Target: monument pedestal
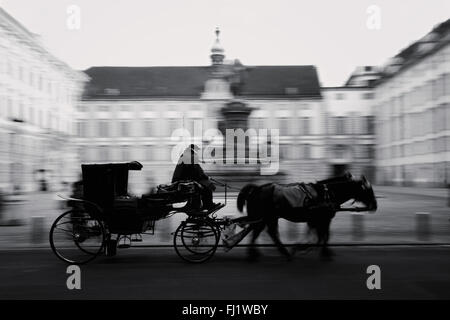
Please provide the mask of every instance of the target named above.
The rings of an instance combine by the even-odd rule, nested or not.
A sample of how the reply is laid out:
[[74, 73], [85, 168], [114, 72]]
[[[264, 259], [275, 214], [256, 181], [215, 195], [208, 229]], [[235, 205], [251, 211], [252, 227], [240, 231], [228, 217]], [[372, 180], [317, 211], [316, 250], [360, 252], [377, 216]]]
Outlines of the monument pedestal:
[[[216, 163], [209, 167], [208, 172], [211, 176], [226, 182], [234, 187], [241, 187], [249, 183], [254, 183], [258, 184], [266, 182], [279, 181], [280, 177], [261, 175], [261, 164], [258, 159], [258, 145], [252, 145], [253, 150], [250, 150], [250, 144], [256, 142], [250, 141], [250, 137], [244, 136], [248, 129], [248, 118], [253, 109], [240, 100], [232, 100], [225, 105], [220, 111], [223, 119], [218, 122], [218, 127], [224, 138], [224, 142], [222, 147], [223, 163]], [[244, 135], [230, 140], [230, 136], [235, 136], [237, 135]], [[227, 130], [232, 130], [232, 132], [227, 135]]]

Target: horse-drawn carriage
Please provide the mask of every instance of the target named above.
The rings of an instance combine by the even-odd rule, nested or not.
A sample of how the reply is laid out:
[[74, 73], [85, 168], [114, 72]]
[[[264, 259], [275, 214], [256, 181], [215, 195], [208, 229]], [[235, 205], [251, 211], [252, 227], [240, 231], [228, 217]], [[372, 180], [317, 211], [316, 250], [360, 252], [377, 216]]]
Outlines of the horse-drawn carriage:
[[211, 258], [218, 246], [222, 229], [233, 223], [230, 219], [218, 219], [214, 213], [226, 205], [224, 204], [208, 211], [200, 209], [199, 192], [201, 187], [196, 181], [182, 181], [169, 185], [159, 185], [156, 193], [148, 194], [141, 197], [130, 196], [128, 192], [128, 176], [129, 170], [141, 170], [142, 166], [138, 161], [127, 163], [95, 164], [82, 164], [83, 186], [83, 199], [66, 198], [72, 208], [58, 217], [54, 222], [50, 231], [50, 244], [53, 251], [59, 258], [68, 263], [79, 264], [85, 263], [104, 253], [108, 256], [116, 255], [116, 247], [129, 247], [133, 241], [142, 241], [142, 234], [154, 234], [156, 221], [169, 217], [178, 212], [182, 212], [187, 215], [187, 219], [181, 222], [174, 234], [174, 247], [178, 255], [183, 259], [190, 262], [202, 262]]
[[[190, 262], [203, 262], [211, 258], [215, 253], [221, 237], [229, 250], [252, 230], [253, 234], [250, 244], [253, 245], [260, 232], [266, 227], [275, 244], [284, 255], [290, 256], [278, 237], [278, 219], [283, 218], [292, 222], [307, 222], [309, 227], [316, 230], [318, 241], [323, 247], [325, 253], [329, 252], [327, 247], [330, 223], [337, 211], [376, 211], [377, 202], [371, 186], [366, 178], [354, 179], [350, 174], [309, 184], [297, 183], [286, 185], [271, 183], [259, 186], [250, 184], [241, 189], [237, 198], [237, 206], [241, 213], [245, 204], [247, 215], [231, 219], [217, 217], [216, 212], [226, 205], [227, 191], [228, 185], [215, 181], [225, 187], [225, 203], [210, 210], [201, 210], [200, 194], [202, 186], [194, 181], [180, 181], [170, 185], [160, 185], [157, 192], [137, 197], [128, 195], [128, 170], [141, 170], [142, 166], [138, 161], [128, 163], [94, 164], [82, 164], [83, 184], [83, 199], [67, 198], [73, 208], [58, 217], [53, 224], [50, 231], [50, 242], [52, 250], [59, 258], [68, 263], [79, 264], [85, 263], [104, 253], [108, 256], [116, 255], [116, 247], [129, 247], [133, 241], [142, 241], [142, 234], [154, 234], [155, 222], [181, 212], [188, 216], [174, 232], [173, 243], [176, 253], [184, 260]], [[362, 203], [364, 207], [342, 207], [349, 200]], [[243, 227], [241, 231], [233, 233], [238, 225]], [[255, 252], [255, 246], [249, 248]]]

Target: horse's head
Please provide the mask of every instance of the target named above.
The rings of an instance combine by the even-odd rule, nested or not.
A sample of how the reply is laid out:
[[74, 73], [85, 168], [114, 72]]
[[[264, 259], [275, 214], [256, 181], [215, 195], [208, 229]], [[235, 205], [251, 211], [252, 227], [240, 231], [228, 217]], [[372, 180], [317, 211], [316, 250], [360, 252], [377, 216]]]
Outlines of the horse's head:
[[364, 175], [362, 175], [360, 180], [357, 180], [358, 185], [355, 197], [355, 200], [361, 202], [366, 206], [368, 211], [376, 211], [377, 209], [377, 201], [372, 187], [370, 183]]

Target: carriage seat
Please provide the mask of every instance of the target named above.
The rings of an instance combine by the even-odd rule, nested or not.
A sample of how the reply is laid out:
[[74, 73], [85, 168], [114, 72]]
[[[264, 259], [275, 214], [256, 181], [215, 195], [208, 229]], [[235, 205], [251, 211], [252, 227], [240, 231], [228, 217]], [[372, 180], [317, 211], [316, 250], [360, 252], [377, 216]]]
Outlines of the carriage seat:
[[168, 184], [162, 184], [157, 187], [157, 193], [167, 193], [174, 192], [186, 194], [192, 194], [198, 192], [198, 190], [202, 188], [202, 187], [198, 182], [190, 180], [186, 180], [182, 181], [177, 181], [173, 183], [166, 185]]
[[278, 206], [282, 208], [307, 208], [312, 204], [316, 202], [318, 196], [317, 192], [311, 184], [301, 183], [292, 183], [294, 184], [283, 185], [275, 184], [273, 196], [274, 198], [274, 203]]
[[165, 203], [163, 202], [169, 203], [184, 202], [199, 194], [199, 192], [201, 185], [195, 181], [178, 181], [169, 185], [163, 184], [157, 186], [157, 191], [154, 193], [146, 194], [142, 195], [142, 198], [148, 200], [155, 203], [158, 202]]

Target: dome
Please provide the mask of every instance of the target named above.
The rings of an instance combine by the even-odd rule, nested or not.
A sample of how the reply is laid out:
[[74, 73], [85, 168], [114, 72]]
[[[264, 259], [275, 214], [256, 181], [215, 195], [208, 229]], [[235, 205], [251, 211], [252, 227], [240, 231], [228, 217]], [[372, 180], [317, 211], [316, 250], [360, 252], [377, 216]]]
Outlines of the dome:
[[224, 50], [220, 43], [218, 39], [217, 39], [214, 44], [211, 50], [212, 53], [224, 53]]

